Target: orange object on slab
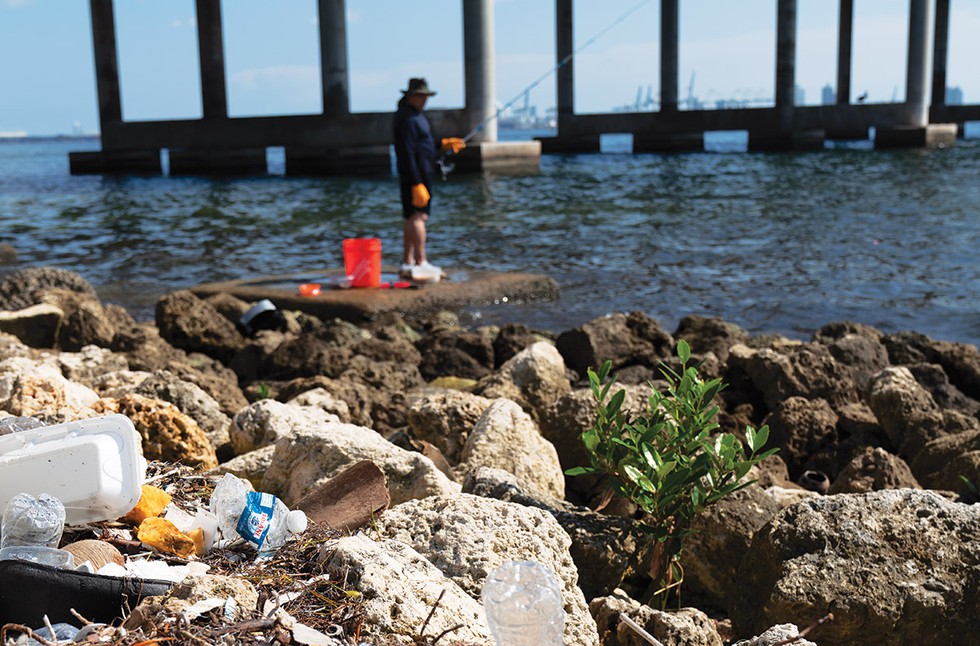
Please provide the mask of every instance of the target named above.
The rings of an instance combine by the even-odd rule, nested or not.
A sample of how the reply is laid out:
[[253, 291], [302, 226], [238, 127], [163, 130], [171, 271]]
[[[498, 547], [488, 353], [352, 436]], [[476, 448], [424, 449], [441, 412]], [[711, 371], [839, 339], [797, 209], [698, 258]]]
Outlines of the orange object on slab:
[[164, 518], [152, 517], [143, 521], [137, 532], [137, 538], [144, 543], [160, 551], [174, 554], [182, 558], [186, 558], [195, 552], [196, 546], [193, 539], [179, 530], [174, 524]]
[[120, 520], [130, 523], [137, 527], [147, 518], [159, 516], [171, 501], [173, 496], [154, 486], [143, 484], [140, 498], [136, 506], [124, 516]]

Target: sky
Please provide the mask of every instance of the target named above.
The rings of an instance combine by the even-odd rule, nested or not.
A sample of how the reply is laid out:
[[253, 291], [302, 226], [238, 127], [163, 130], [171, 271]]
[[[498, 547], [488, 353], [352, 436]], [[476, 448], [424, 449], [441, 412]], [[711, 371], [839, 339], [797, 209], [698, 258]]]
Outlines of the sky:
[[[36, 135], [98, 132], [98, 119], [88, 2], [84, 0], [0, 0], [0, 132], [23, 131]], [[439, 94], [430, 101], [430, 108], [463, 106], [462, 0], [347, 0], [351, 109], [356, 112], [391, 111], [409, 77], [424, 76]], [[320, 113], [321, 107], [316, 0], [222, 0], [227, 92], [230, 116]], [[771, 104], [774, 90], [776, 0], [680, 0], [679, 94], [682, 100], [690, 93], [705, 102], [727, 99]], [[194, 0], [114, 0], [124, 120], [200, 118], [201, 108]], [[657, 98], [659, 87], [659, 1], [649, 0], [575, 56], [575, 110], [580, 113], [605, 112]], [[520, 107], [527, 88], [547, 75], [528, 92], [528, 101], [541, 112], [555, 105], [555, 68], [554, 0], [494, 0], [497, 102]], [[855, 0], [852, 99], [866, 91], [869, 102], [903, 101], [909, 0]], [[819, 104], [823, 86], [836, 84], [837, 2], [832, 0], [798, 0], [797, 83], [804, 91], [804, 104]], [[980, 0], [951, 1], [948, 85], [961, 87], [966, 103], [980, 102], [980, 75], [970, 63], [980, 59]], [[638, 0], [576, 0], [573, 5], [576, 50], [643, 1]]]

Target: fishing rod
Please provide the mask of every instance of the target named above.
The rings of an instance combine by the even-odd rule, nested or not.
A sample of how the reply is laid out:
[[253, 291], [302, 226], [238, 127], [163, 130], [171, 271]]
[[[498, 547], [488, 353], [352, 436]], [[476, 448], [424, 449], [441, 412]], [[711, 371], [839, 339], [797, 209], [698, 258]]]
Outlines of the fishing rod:
[[[479, 123], [461, 139], [465, 143], [470, 140], [491, 122], [499, 118], [500, 114], [508, 109], [522, 97], [566, 64], [582, 51], [591, 45], [606, 33], [621, 23], [643, 6], [647, 4], [652, 0], [642, 0], [618, 17], [612, 22], [562, 59], [558, 63], [536, 79], [491, 115]], [[456, 153], [452, 151], [446, 151], [437, 160], [441, 170], [443, 181], [454, 170], [455, 164], [451, 159]]]

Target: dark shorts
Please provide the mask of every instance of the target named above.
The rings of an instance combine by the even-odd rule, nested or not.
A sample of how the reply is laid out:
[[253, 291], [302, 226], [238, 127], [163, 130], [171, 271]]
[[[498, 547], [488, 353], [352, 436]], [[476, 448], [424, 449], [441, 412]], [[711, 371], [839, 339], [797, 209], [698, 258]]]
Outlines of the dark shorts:
[[[431, 196], [429, 204], [422, 208], [418, 208], [412, 205], [411, 190], [413, 185], [405, 182], [400, 182], [400, 193], [403, 210], [403, 216], [406, 220], [419, 211], [429, 215], [431, 204]], [[431, 195], [432, 190], [430, 181], [422, 181]]]

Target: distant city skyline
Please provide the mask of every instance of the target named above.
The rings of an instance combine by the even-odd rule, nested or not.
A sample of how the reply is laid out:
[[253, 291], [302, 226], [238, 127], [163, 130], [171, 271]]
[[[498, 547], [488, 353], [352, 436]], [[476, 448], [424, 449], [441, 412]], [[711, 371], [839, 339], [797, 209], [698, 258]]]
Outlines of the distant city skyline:
[[[88, 3], [53, 0], [0, 0], [0, 82], [6, 100], [0, 103], [0, 131], [42, 135], [97, 132], [98, 120]], [[351, 109], [356, 112], [390, 111], [410, 76], [426, 76], [439, 93], [430, 107], [460, 107], [463, 103], [462, 22], [460, 0], [347, 0]], [[256, 0], [226, 0], [222, 3], [229, 112], [231, 116], [320, 113], [319, 49], [315, 0], [284, 0], [275, 4]], [[744, 0], [738, 4], [714, 0], [686, 0], [680, 4], [679, 95], [710, 107], [732, 101], [755, 105], [774, 95], [775, 35], [775, 0]], [[126, 120], [189, 119], [201, 117], [194, 0], [115, 0], [123, 115]], [[581, 113], [608, 112], [639, 102], [647, 110], [659, 97], [659, 1], [646, 3], [575, 57], [575, 110]], [[851, 101], [864, 93], [870, 103], [904, 99], [908, 0], [855, 0]], [[554, 0], [495, 0], [495, 43], [497, 100], [500, 105], [522, 97], [529, 85], [555, 67]], [[798, 0], [797, 79], [806, 105], [822, 103], [825, 85], [835, 90], [837, 2]], [[971, 68], [980, 55], [980, 4], [951, 3], [948, 80], [967, 103], [980, 98], [980, 77]], [[576, 49], [637, 4], [637, 0], [573, 3]], [[555, 81], [552, 73], [529, 92], [529, 101], [542, 113], [555, 105]]]

